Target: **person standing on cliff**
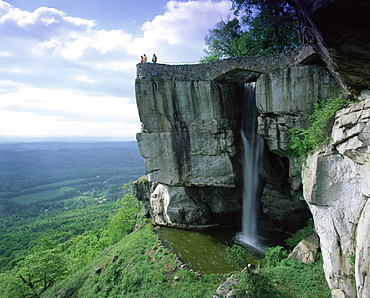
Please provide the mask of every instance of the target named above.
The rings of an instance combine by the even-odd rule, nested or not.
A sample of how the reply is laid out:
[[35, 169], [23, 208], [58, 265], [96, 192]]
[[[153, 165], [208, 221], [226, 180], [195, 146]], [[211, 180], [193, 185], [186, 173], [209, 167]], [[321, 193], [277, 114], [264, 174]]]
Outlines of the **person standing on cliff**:
[[145, 53], [143, 56], [143, 62], [146, 63], [147, 61], [147, 57]]
[[144, 57], [142, 55], [141, 58], [140, 63], [143, 63], [144, 61]]
[[157, 61], [157, 57], [154, 53], [152, 59], [152, 63], [156, 63]]

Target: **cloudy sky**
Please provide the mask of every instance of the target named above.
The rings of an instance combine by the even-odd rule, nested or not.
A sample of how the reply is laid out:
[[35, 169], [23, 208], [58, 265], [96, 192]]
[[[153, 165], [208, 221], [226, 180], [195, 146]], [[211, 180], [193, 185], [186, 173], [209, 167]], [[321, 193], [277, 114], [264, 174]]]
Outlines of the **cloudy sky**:
[[208, 32], [221, 19], [231, 15], [231, 0], [208, 0], [188, 1], [146, 0], [138, 1], [124, 0], [0, 0], [0, 136], [41, 136], [108, 137], [134, 141], [136, 133], [140, 131], [140, 123], [135, 103], [134, 90], [135, 68], [141, 55], [145, 53], [151, 58], [153, 52], [157, 54], [159, 63], [197, 62], [204, 54], [204, 37]]

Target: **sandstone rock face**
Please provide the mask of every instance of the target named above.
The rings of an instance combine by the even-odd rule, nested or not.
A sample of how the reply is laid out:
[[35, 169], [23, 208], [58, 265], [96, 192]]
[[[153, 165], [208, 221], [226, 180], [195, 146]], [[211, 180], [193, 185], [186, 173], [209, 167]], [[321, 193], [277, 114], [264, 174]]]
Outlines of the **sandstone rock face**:
[[[141, 77], [136, 80], [136, 98], [143, 130], [137, 134], [139, 149], [144, 158], [147, 174], [146, 183], [138, 182], [134, 184], [134, 193], [144, 204], [149, 214], [159, 224], [183, 226], [189, 225], [230, 224], [237, 224], [241, 221], [242, 187], [241, 139], [240, 134], [242, 111], [242, 95], [243, 85], [234, 81], [230, 83], [224, 78], [220, 81], [162, 77], [158, 75]], [[258, 133], [265, 139], [270, 152], [266, 152], [261, 173], [265, 186], [262, 192], [262, 210], [273, 223], [286, 225], [290, 229], [294, 229], [295, 224], [306, 222], [310, 215], [305, 203], [294, 199], [290, 190], [293, 184], [296, 191], [301, 187], [300, 174], [294, 166], [294, 160], [288, 161], [284, 154], [288, 141], [288, 129], [294, 127], [303, 127], [307, 125], [307, 116], [314, 101], [327, 97], [332, 94], [327, 90], [337, 88], [335, 82], [323, 65], [304, 65], [261, 75], [256, 84], [256, 103], [260, 112]]]
[[[295, 227], [295, 223], [305, 223], [310, 216], [301, 194], [301, 173], [294, 158], [284, 162], [285, 151], [290, 141], [290, 128], [306, 128], [308, 124], [308, 116], [312, 111], [313, 103], [323, 99], [328, 98], [339, 92], [338, 85], [324, 65], [305, 65], [307, 66], [294, 67], [262, 75], [258, 79], [256, 83], [256, 102], [260, 115], [258, 119], [258, 133], [265, 139], [270, 155], [268, 163], [265, 167], [266, 171], [263, 175], [266, 180], [266, 185], [263, 190], [261, 198], [264, 213], [269, 215], [270, 220], [281, 222], [287, 222], [283, 225]], [[271, 172], [272, 165], [285, 164], [281, 167]], [[302, 201], [292, 200], [294, 196]]]
[[368, 277], [369, 263], [368, 253], [370, 248], [369, 227], [369, 214], [368, 199], [370, 194], [369, 187], [370, 163], [369, 140], [370, 126], [369, 122], [370, 114], [370, 98], [369, 94], [364, 93], [360, 102], [353, 104], [337, 113], [332, 132], [332, 142], [309, 156], [303, 169], [303, 185], [304, 197], [308, 204], [314, 219], [315, 227], [320, 239], [321, 249], [323, 253], [325, 274], [331, 288], [341, 289], [348, 297], [355, 297], [350, 278], [352, 265], [350, 261], [351, 255], [355, 254], [356, 283], [359, 297], [369, 297], [369, 281]]
[[306, 65], [308, 66], [294, 67], [262, 75], [258, 78], [256, 86], [256, 97], [257, 107], [261, 114], [259, 118], [258, 132], [266, 141], [270, 152], [284, 156], [286, 148], [289, 144], [289, 129], [294, 127], [299, 128], [306, 128], [308, 124], [308, 115], [311, 115], [313, 103], [330, 97], [334, 95], [338, 92], [338, 86], [333, 78], [324, 65]]
[[233, 164], [237, 161], [233, 160], [238, 153], [235, 147], [235, 136], [240, 118], [238, 114], [238, 101], [234, 99], [240, 97], [232, 85], [220, 85], [212, 81], [191, 81], [164, 80], [151, 78], [136, 80], [137, 103], [143, 127], [141, 132], [137, 136], [140, 151], [145, 159], [145, 165], [151, 181], [174, 186], [202, 186], [235, 187], [236, 178]]
[[[143, 130], [137, 135], [137, 139], [140, 151], [144, 158], [148, 179], [152, 184], [149, 188], [150, 194], [142, 195], [152, 216], [158, 224], [181, 225], [200, 225], [231, 221], [230, 224], [237, 224], [240, 220], [241, 199], [239, 183], [240, 163], [239, 156], [241, 148], [237, 146], [239, 137], [240, 117], [241, 87], [226, 83], [220, 84], [210, 80], [200, 80], [168, 79], [152, 77], [136, 79], [136, 98]], [[139, 184], [133, 187], [138, 190], [141, 186]]]

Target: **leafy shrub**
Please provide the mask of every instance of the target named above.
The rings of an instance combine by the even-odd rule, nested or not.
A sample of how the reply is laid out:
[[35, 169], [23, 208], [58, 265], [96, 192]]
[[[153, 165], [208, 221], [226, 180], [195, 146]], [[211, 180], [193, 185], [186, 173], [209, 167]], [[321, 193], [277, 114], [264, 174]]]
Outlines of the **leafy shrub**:
[[242, 246], [234, 244], [232, 247], [227, 247], [226, 250], [226, 261], [235, 266], [239, 269], [242, 269], [248, 265], [248, 263], [246, 257], [246, 250]]
[[280, 246], [275, 246], [277, 247], [270, 247], [266, 249], [265, 257], [264, 261], [265, 261], [267, 266], [275, 266], [279, 264], [282, 260], [288, 257], [288, 253], [284, 247]]
[[268, 269], [271, 281], [280, 288], [284, 289], [285, 295], [279, 297], [294, 297], [307, 298], [318, 297], [327, 298], [331, 297], [331, 293], [324, 275], [323, 266], [323, 261], [321, 260], [319, 255], [317, 260], [315, 262], [306, 264], [291, 258], [284, 259], [279, 265]]
[[352, 253], [348, 255], [348, 256], [350, 263], [351, 266], [350, 271], [350, 278], [354, 292], [357, 293], [356, 281], [355, 274], [355, 263], [356, 255], [353, 253]]
[[252, 272], [243, 271], [235, 276], [240, 280], [240, 284], [235, 287], [236, 297], [261, 298], [279, 297], [290, 298], [310, 298], [314, 297], [323, 298], [329, 298], [331, 293], [326, 281], [323, 269], [323, 262], [320, 253], [314, 263], [305, 264], [292, 258], [287, 258], [287, 251], [281, 246], [268, 248], [263, 263], [267, 265]]
[[338, 110], [344, 107], [348, 104], [348, 100], [341, 95], [315, 103], [314, 106], [313, 113], [308, 117], [312, 124], [306, 129], [294, 128], [290, 129], [291, 135], [291, 143], [287, 150], [287, 154], [294, 156], [301, 157], [313, 152], [317, 147], [325, 143], [330, 139], [327, 135], [327, 129], [329, 124], [329, 120], [333, 117]]
[[249, 272], [245, 272], [242, 276], [242, 278], [238, 288], [240, 288], [236, 293], [236, 298], [242, 298], [246, 297], [251, 298], [268, 298], [278, 296], [278, 292], [274, 285], [267, 274], [263, 273]]

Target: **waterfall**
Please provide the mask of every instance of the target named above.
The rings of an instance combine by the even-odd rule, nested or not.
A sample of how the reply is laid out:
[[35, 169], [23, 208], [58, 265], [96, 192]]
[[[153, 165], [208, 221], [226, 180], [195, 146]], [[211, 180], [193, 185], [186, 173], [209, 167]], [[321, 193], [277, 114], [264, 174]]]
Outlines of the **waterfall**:
[[243, 156], [243, 201], [242, 224], [242, 232], [237, 237], [239, 242], [255, 248], [259, 248], [257, 237], [257, 226], [256, 221], [260, 182], [259, 175], [259, 166], [263, 152], [263, 140], [257, 133], [257, 121], [258, 113], [255, 100], [255, 83], [245, 83], [244, 88], [244, 97], [242, 121], [242, 129], [241, 134], [243, 142], [244, 155]]

